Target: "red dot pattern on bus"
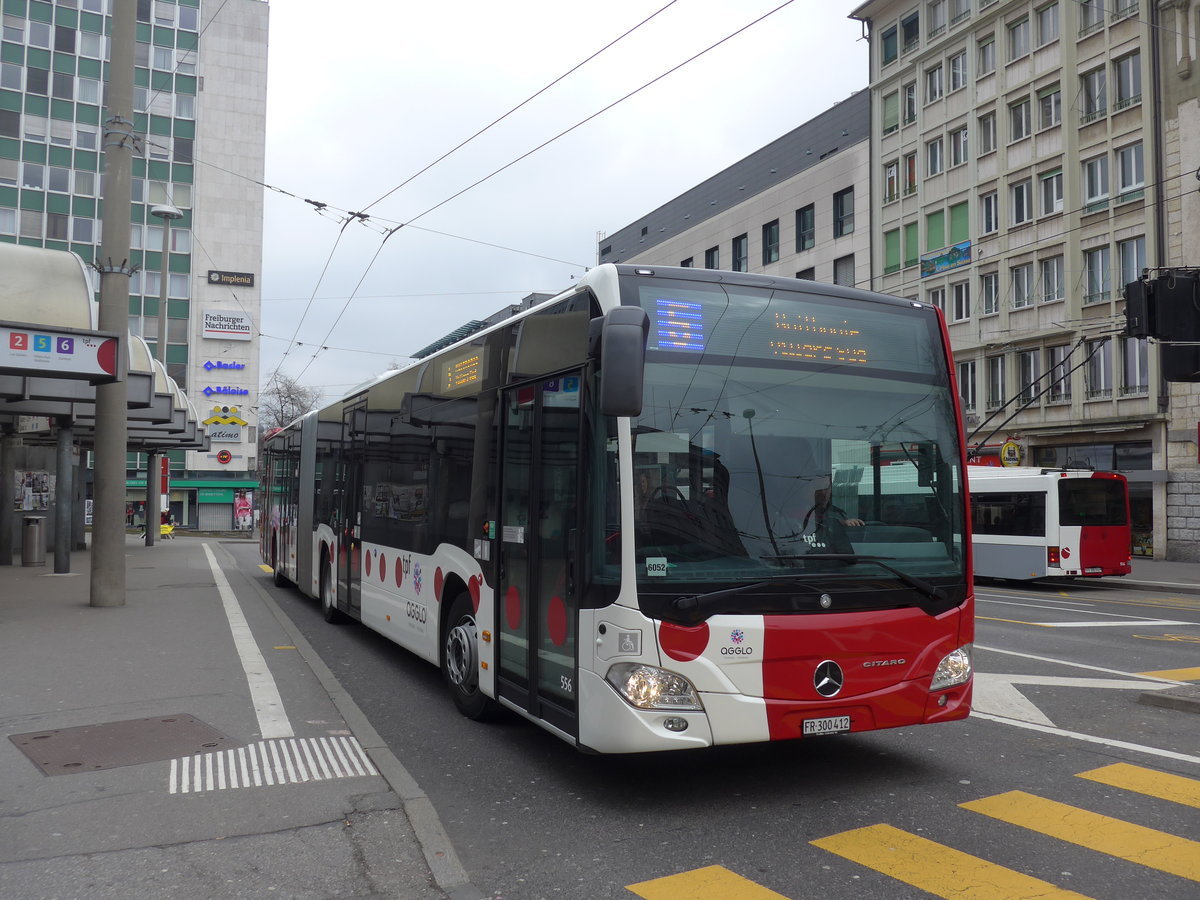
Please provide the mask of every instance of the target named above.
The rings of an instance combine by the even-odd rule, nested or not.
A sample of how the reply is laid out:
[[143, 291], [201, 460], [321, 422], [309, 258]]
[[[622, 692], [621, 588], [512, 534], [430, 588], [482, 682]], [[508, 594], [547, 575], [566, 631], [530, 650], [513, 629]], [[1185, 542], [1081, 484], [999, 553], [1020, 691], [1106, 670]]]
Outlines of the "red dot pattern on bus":
[[400, 559], [397, 558], [394, 568], [394, 575], [397, 588], [402, 586], [404, 574], [403, 566]]
[[505, 604], [506, 620], [509, 630], [515, 631], [519, 628], [521, 621], [521, 600], [519, 592], [515, 585], [510, 585], [506, 593], [505, 600]]
[[379, 561], [379, 577], [381, 582], [386, 581], [386, 559], [383, 554], [380, 554]]
[[440, 598], [442, 593], [443, 583], [443, 573], [441, 568], [437, 567], [435, 571], [434, 582], [434, 596], [436, 601], [440, 602]]
[[706, 622], [692, 628], [663, 621], [659, 629], [659, 638], [662, 649], [671, 659], [682, 662], [695, 659], [703, 653], [709, 641], [709, 629]]
[[1071, 556], [1071, 550], [1067, 547], [1063, 547], [1061, 550], [1061, 557], [1064, 559], [1069, 559]]
[[471, 599], [474, 613], [478, 613], [480, 602], [481, 577], [477, 576], [472, 576], [469, 580], [468, 585], [468, 589]]
[[567, 635], [567, 612], [565, 603], [561, 596], [555, 595], [551, 600], [547, 614], [548, 633], [554, 645], [560, 647], [564, 645]]
[[365, 558], [364, 565], [365, 569], [365, 573], [368, 577], [371, 573], [371, 569], [372, 553], [368, 551]]

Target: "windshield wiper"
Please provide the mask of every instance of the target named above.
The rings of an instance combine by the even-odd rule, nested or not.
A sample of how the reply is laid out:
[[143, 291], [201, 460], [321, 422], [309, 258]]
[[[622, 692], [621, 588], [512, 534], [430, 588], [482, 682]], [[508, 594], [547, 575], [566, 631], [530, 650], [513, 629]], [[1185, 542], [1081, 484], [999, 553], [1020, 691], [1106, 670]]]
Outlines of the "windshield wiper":
[[[844, 562], [851, 565], [861, 562], [870, 562], [886, 570], [894, 575], [904, 584], [916, 590], [928, 599], [944, 603], [949, 599], [942, 589], [902, 570], [888, 564], [885, 560], [892, 560], [896, 557], [887, 557], [869, 556], [850, 553], [846, 554], [830, 553], [811, 554], [769, 557], [762, 558], [785, 560], [824, 560]], [[931, 616], [940, 611], [925, 605], [920, 605], [922, 610]]]
[[794, 583], [817, 593], [817, 589], [803, 583], [804, 576], [796, 575], [784, 575], [753, 583], [741, 585], [731, 588], [694, 595], [678, 597], [670, 604], [677, 610], [698, 613], [703, 613], [711, 607], [719, 605], [716, 601], [779, 583]]

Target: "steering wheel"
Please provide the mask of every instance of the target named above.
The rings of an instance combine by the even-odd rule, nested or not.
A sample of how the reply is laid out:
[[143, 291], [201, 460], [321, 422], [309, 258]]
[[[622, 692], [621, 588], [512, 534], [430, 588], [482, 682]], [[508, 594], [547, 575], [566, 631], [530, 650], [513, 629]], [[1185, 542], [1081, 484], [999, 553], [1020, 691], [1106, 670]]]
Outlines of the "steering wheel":
[[686, 499], [682, 493], [677, 487], [669, 485], [659, 485], [652, 489], [649, 495], [649, 500], [653, 501], [656, 499], [666, 500], [668, 493], [672, 493], [681, 503], [686, 503]]

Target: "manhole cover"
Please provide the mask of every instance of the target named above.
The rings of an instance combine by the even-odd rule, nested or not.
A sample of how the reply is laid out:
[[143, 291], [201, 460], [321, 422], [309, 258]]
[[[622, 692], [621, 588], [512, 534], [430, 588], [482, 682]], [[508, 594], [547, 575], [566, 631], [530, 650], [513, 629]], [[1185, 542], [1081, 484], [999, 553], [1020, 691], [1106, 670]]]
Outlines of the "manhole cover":
[[238, 742], [188, 714], [175, 714], [155, 717], [14, 735], [9, 738], [45, 775], [71, 774], [145, 763], [243, 746]]

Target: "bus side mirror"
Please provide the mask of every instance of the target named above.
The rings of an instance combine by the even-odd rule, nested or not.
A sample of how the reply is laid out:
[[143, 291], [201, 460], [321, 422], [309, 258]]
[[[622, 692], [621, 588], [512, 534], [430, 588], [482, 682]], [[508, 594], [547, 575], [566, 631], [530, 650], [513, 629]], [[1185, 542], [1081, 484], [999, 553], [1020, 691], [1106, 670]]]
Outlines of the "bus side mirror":
[[638, 416], [642, 411], [643, 382], [646, 345], [650, 322], [645, 311], [638, 307], [622, 306], [610, 310], [604, 317], [600, 340], [600, 406], [602, 415], [623, 416]]

